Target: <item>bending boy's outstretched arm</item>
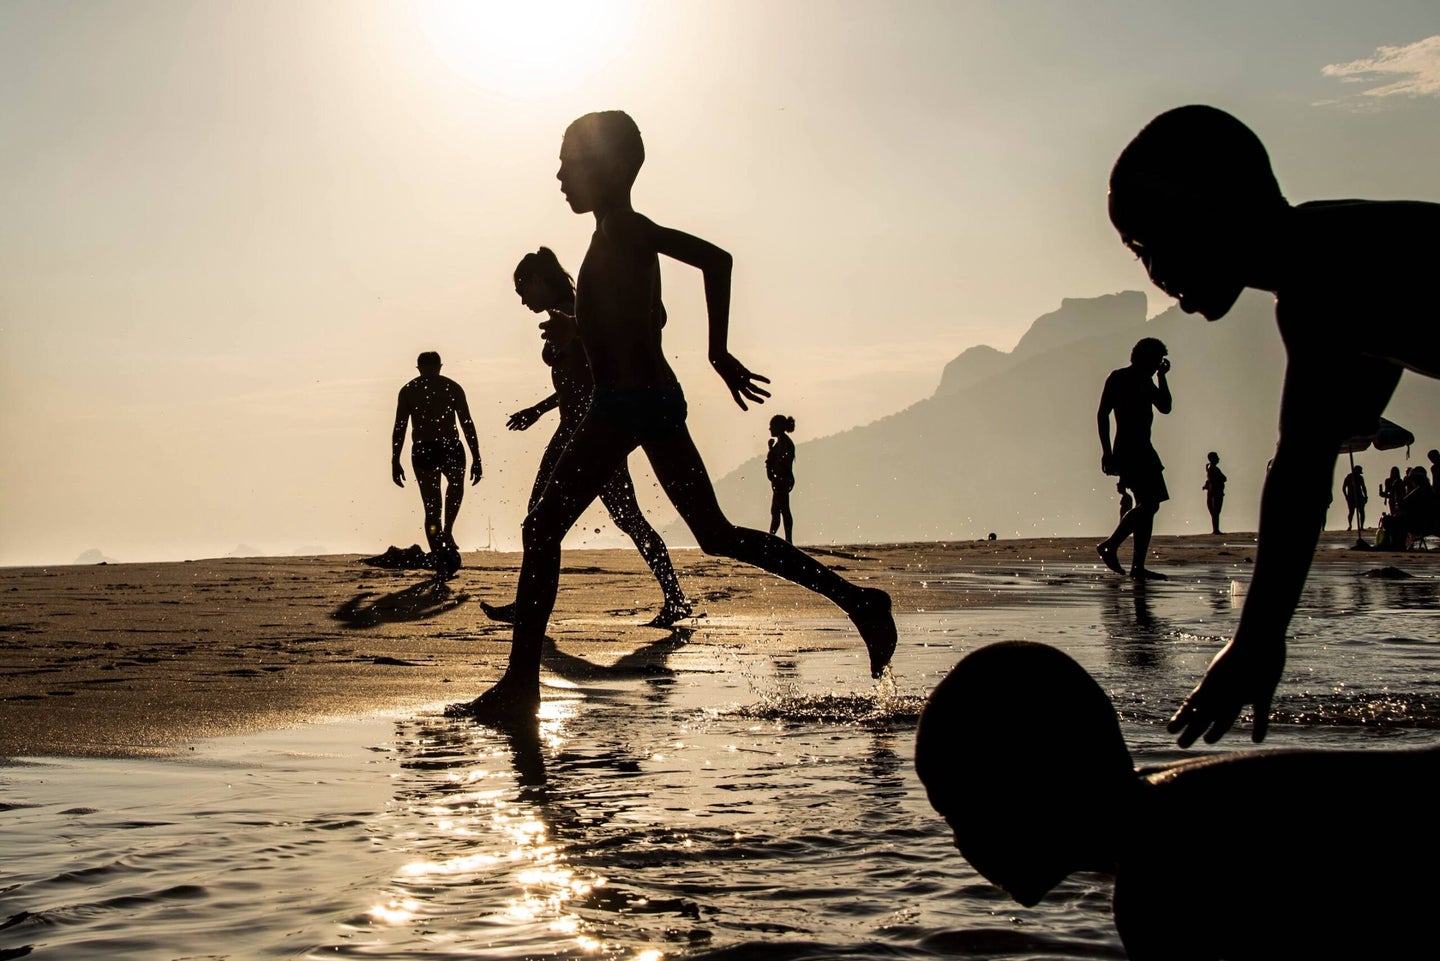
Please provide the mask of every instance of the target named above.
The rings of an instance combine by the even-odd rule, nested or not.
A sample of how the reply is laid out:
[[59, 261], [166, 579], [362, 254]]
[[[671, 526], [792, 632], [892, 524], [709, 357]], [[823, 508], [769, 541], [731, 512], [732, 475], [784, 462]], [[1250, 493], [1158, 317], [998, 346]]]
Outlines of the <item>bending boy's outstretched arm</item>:
[[709, 326], [709, 361], [725, 382], [737, 404], [743, 409], [748, 409], [745, 400], [761, 404], [771, 393], [755, 383], [770, 383], [767, 377], [750, 371], [728, 351], [728, 327], [733, 259], [730, 254], [717, 246], [692, 235], [645, 221], [651, 234], [651, 243], [656, 252], [700, 269], [703, 274]]
[[[1267, 733], [1270, 706], [1287, 657], [1285, 634], [1299, 600], [1330, 503], [1337, 453], [1343, 439], [1373, 430], [1398, 381], [1401, 369], [1392, 364], [1368, 358], [1349, 358], [1341, 365], [1292, 361], [1287, 372], [1282, 400], [1281, 434], [1273, 464], [1264, 482], [1254, 572], [1234, 638], [1215, 656], [1202, 680], [1171, 719], [1167, 728], [1184, 748], [1203, 735], [1206, 743], [1215, 743], [1232, 727], [1245, 705], [1254, 705], [1253, 741], [1261, 742]], [[1341, 380], [1356, 387], [1349, 394], [1334, 389]]]

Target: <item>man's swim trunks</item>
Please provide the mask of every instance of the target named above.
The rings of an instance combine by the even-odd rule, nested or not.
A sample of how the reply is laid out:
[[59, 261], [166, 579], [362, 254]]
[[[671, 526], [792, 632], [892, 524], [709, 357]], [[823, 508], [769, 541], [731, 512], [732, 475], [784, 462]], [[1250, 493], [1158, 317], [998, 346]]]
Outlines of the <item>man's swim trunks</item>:
[[1156, 451], [1148, 445], [1140, 449], [1115, 452], [1115, 460], [1118, 466], [1120, 485], [1130, 490], [1139, 504], [1157, 504], [1170, 498], [1163, 476], [1163, 465]]
[[416, 473], [434, 471], [451, 474], [463, 471], [466, 463], [464, 447], [458, 437], [453, 437], [441, 443], [422, 445], [412, 444], [411, 456], [412, 466]]
[[602, 420], [630, 435], [641, 444], [664, 437], [684, 427], [687, 414], [687, 405], [680, 384], [659, 387], [608, 387], [595, 389], [587, 416]]

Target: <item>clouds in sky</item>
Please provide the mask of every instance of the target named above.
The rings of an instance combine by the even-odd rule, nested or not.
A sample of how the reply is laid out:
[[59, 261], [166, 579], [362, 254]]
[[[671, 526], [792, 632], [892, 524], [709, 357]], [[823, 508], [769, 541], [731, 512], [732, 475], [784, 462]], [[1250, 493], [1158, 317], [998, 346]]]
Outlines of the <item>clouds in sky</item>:
[[[1440, 35], [1436, 35], [1402, 46], [1380, 46], [1371, 56], [1344, 63], [1326, 65], [1321, 69], [1324, 76], [1337, 79], [1342, 83], [1374, 85], [1358, 93], [1358, 97], [1376, 99], [1398, 97], [1440, 97]], [[1357, 105], [1357, 99], [1352, 99], [1326, 103]]]

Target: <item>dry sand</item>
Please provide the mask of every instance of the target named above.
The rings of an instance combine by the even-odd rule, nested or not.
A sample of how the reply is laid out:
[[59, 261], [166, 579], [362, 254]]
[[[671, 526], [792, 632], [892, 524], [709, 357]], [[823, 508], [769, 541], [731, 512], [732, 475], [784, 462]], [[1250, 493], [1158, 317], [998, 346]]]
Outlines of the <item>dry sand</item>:
[[[411, 709], [474, 697], [499, 675], [508, 652], [510, 628], [486, 620], [477, 602], [504, 603], [513, 596], [518, 553], [468, 553], [460, 575], [440, 593], [421, 572], [380, 570], [361, 565], [358, 555], [0, 569], [0, 757], [171, 753], [197, 738], [269, 729], [336, 716]], [[639, 647], [663, 639], [667, 632], [641, 626], [659, 606], [658, 590], [636, 552], [620, 550], [566, 551], [549, 656], [608, 664]], [[891, 591], [897, 615], [937, 606], [922, 582], [941, 573], [1057, 564], [1093, 566], [1096, 577], [1115, 577], [1096, 562], [1092, 537], [806, 548], [850, 578]], [[855, 638], [830, 631], [825, 638], [788, 622], [841, 616], [825, 599], [741, 564], [681, 549], [673, 553], [682, 583], [704, 616], [687, 622], [695, 640], [741, 641], [762, 632], [771, 646], [851, 642]], [[1232, 564], [1242, 578], [1253, 560], [1253, 535], [1155, 537], [1153, 567], [1172, 572], [1191, 564]], [[1440, 554], [1345, 551], [1355, 535], [1334, 531], [1326, 536], [1316, 564], [1343, 564], [1362, 570], [1396, 564], [1440, 573]], [[984, 598], [952, 599], [945, 606], [988, 603]]]

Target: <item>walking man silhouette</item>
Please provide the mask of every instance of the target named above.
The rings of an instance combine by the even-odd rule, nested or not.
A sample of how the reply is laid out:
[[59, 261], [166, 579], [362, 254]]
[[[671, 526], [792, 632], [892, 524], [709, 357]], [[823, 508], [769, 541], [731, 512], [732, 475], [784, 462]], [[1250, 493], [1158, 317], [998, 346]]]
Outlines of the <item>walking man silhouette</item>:
[[[1113, 534], [1095, 548], [1105, 564], [1117, 573], [1126, 573], [1116, 556], [1119, 547], [1128, 536], [1134, 538], [1130, 575], [1137, 580], [1164, 579], [1164, 575], [1147, 569], [1145, 563], [1158, 505], [1169, 498], [1163, 476], [1163, 465], [1151, 443], [1152, 409], [1167, 415], [1171, 410], [1171, 396], [1166, 376], [1170, 368], [1166, 347], [1159, 339], [1146, 337], [1134, 344], [1130, 366], [1112, 371], [1104, 384], [1097, 418], [1104, 474], [1119, 477], [1119, 484], [1133, 493], [1135, 506], [1122, 516]], [[1111, 440], [1111, 415], [1116, 423], [1113, 448]]]

